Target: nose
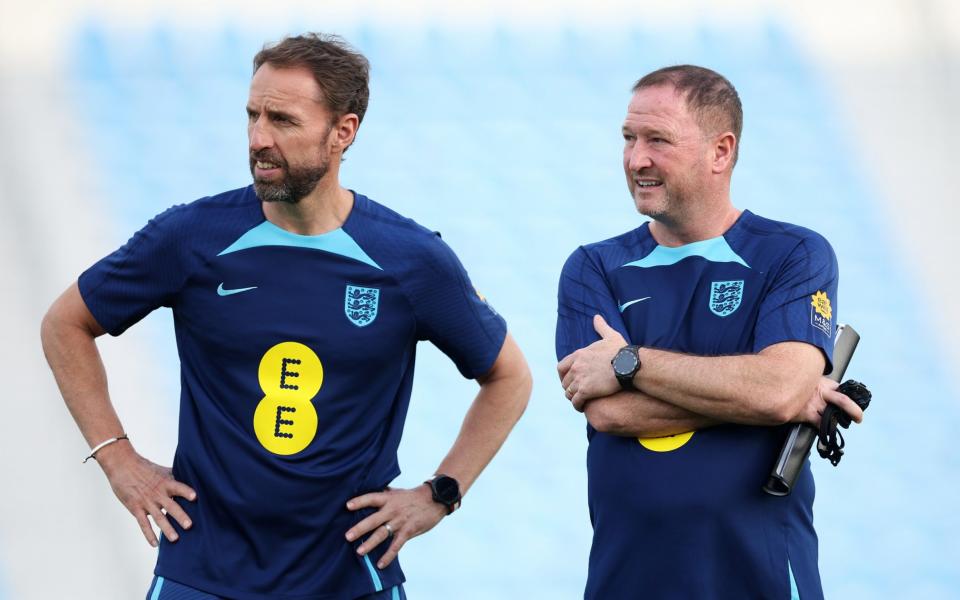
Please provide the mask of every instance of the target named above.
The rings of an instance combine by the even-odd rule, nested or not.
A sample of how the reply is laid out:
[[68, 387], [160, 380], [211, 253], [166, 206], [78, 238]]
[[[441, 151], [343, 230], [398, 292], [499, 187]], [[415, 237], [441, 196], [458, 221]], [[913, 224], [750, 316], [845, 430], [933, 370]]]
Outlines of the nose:
[[262, 116], [255, 121], [251, 121], [248, 126], [249, 149], [254, 152], [264, 149], [272, 147], [274, 143], [267, 126]]
[[637, 141], [628, 151], [628, 155], [625, 157], [629, 170], [636, 172], [649, 167], [653, 166], [653, 162], [648, 151], [644, 143]]

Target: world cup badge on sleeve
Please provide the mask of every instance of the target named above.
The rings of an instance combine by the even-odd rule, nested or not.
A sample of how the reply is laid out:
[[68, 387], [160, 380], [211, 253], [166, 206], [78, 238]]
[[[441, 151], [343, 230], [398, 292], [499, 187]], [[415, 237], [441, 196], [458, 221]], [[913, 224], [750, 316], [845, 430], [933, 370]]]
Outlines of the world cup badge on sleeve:
[[709, 306], [712, 313], [720, 317], [726, 317], [736, 311], [740, 305], [742, 300], [744, 284], [744, 280], [736, 280], [734, 281], [715, 281], [711, 283], [711, 292]]
[[347, 317], [356, 327], [363, 327], [368, 325], [374, 321], [378, 313], [378, 309], [380, 290], [377, 288], [372, 288], [350, 285], [346, 286], [344, 309]]

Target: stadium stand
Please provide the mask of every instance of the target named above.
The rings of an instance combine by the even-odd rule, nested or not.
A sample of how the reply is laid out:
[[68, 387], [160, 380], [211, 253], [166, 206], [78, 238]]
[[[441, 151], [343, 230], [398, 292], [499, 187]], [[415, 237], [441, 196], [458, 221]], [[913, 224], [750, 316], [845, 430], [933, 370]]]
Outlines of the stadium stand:
[[[739, 89], [745, 109], [744, 139], [732, 190], [736, 205], [769, 217], [807, 225], [831, 239], [841, 264], [840, 321], [853, 323], [864, 338], [848, 374], [868, 383], [877, 398], [864, 424], [848, 434], [848, 453], [839, 469], [815, 458], [821, 572], [827, 598], [954, 597], [960, 576], [952, 556], [960, 530], [953, 433], [960, 419], [960, 399], [947, 361], [938, 354], [937, 322], [920, 290], [915, 258], [901, 252], [860, 158], [860, 147], [837, 107], [836, 90], [782, 22], [770, 18], [748, 26], [629, 27], [605, 32], [576, 27], [522, 28], [505, 25], [466, 30], [429, 26], [408, 30], [365, 25], [337, 29], [373, 63], [371, 106], [341, 173], [345, 183], [441, 232], [469, 268], [475, 284], [508, 320], [535, 373], [534, 398], [515, 434], [469, 496], [463, 512], [409, 545], [402, 556], [411, 598], [431, 598], [431, 590], [457, 590], [458, 598], [580, 598], [590, 538], [586, 501], [583, 418], [568, 409], [555, 379], [553, 347], [557, 275], [567, 255], [580, 244], [605, 238], [640, 224], [623, 184], [619, 129], [632, 81], [645, 72], [672, 62], [703, 64], [724, 73]], [[70, 34], [62, 95], [50, 106], [79, 118], [64, 125], [88, 169], [75, 196], [41, 200], [47, 208], [23, 208], [4, 227], [3, 257], [26, 257], [38, 251], [47, 274], [28, 291], [7, 289], [16, 314], [35, 315], [83, 266], [122, 243], [130, 233], [168, 206], [248, 183], [243, 109], [253, 52], [286, 30], [228, 26], [200, 30], [165, 22], [123, 29], [92, 18]], [[95, 466], [78, 475], [72, 458], [84, 448], [50, 383], [34, 401], [56, 438], [56, 457], [39, 463], [57, 484], [25, 467], [3, 467], [40, 494], [71, 498], [37, 533], [1, 513], [30, 506], [30, 493], [0, 503], [0, 598], [137, 597], [146, 592], [153, 554], [139, 539], [134, 523], [115, 502]], [[132, 370], [111, 385], [122, 414], [159, 462], [168, 462], [173, 450], [177, 403], [176, 352], [167, 314], [149, 316], [134, 339], [103, 342], [110, 375], [116, 362]], [[417, 379], [401, 453], [401, 485], [419, 483], [453, 439], [472, 389], [434, 348], [421, 346]], [[4, 170], [0, 185], [7, 209], [33, 190]], [[1, 431], [17, 450], [29, 448], [30, 437], [8, 425]], [[27, 234], [40, 232], [59, 241], [49, 249]], [[30, 280], [25, 262], [12, 273]], [[56, 549], [58, 531], [71, 538]], [[117, 571], [113, 579], [90, 575]], [[72, 160], [63, 149], [53, 157]]]

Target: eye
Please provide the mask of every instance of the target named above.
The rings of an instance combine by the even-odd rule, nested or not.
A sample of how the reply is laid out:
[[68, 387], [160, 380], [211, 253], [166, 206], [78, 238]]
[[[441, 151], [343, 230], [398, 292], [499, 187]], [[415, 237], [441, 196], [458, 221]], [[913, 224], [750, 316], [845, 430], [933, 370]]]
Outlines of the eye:
[[664, 144], [668, 143], [666, 139], [659, 137], [654, 136], [648, 139], [651, 144]]
[[248, 121], [252, 122], [256, 121], [258, 117], [258, 113], [254, 111], [248, 109], [247, 111]]
[[290, 127], [295, 126], [298, 124], [294, 117], [287, 114], [281, 113], [270, 113], [270, 120], [278, 126], [283, 127]]
[[632, 134], [627, 133], [623, 133], [623, 138], [627, 143], [631, 143], [635, 141], [636, 140], [636, 136]]

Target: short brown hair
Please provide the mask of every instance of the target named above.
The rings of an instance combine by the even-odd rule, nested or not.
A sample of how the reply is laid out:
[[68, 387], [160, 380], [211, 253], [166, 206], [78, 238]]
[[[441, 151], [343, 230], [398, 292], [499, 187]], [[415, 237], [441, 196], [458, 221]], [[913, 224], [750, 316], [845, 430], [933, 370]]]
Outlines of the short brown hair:
[[323, 95], [323, 100], [335, 119], [345, 114], [354, 113], [362, 123], [369, 99], [369, 61], [339, 36], [309, 32], [303, 35], [286, 37], [278, 43], [265, 45], [253, 59], [254, 74], [265, 62], [279, 68], [304, 67], [311, 71]]
[[743, 121], [742, 105], [736, 89], [725, 77], [707, 68], [691, 65], [677, 65], [659, 69], [639, 79], [632, 88], [633, 93], [645, 88], [670, 85], [684, 98], [688, 107], [694, 114], [701, 129], [710, 134], [732, 131], [736, 138], [736, 147], [734, 155], [734, 165], [738, 157]]

